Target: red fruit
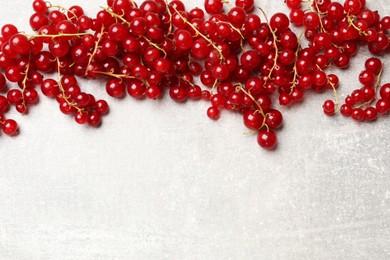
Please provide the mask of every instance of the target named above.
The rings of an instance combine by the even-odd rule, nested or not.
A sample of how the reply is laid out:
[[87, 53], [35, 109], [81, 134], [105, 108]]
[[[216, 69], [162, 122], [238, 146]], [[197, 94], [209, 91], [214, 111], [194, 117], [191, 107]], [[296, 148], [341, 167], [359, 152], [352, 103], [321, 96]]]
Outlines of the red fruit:
[[2, 129], [4, 133], [10, 136], [13, 136], [17, 134], [18, 132], [18, 126], [17, 122], [11, 119], [8, 119], [4, 121], [2, 125]]
[[363, 6], [362, 5], [361, 0], [346, 0], [344, 3], [344, 8], [347, 13], [351, 15], [355, 15], [360, 11]]
[[9, 108], [9, 103], [8, 99], [4, 96], [0, 95], [0, 114], [2, 114], [6, 112]]
[[253, 70], [259, 66], [261, 61], [260, 55], [255, 51], [248, 51], [244, 53], [243, 53], [240, 58], [241, 64], [243, 67], [245, 69], [250, 71]]
[[388, 84], [384, 84], [380, 89], [380, 96], [384, 99], [385, 99], [389, 100], [390, 98], [390, 83], [386, 83]]
[[347, 117], [351, 116], [352, 112], [353, 109], [351, 105], [345, 104], [343, 104], [340, 108], [340, 112], [343, 116]]
[[365, 65], [366, 70], [368, 70], [374, 73], [375, 74], [379, 74], [379, 73], [382, 69], [382, 61], [381, 63], [380, 59], [376, 58], [373, 57], [366, 60]]
[[106, 83], [106, 90], [108, 94], [112, 97], [117, 98], [119, 99], [124, 97], [126, 93], [126, 87], [124, 82], [120, 79], [112, 79]]
[[323, 110], [325, 114], [330, 116], [335, 114], [335, 105], [333, 101], [331, 100], [326, 100], [323, 105]]
[[383, 115], [388, 113], [390, 110], [390, 101], [385, 99], [379, 99], [376, 104], [376, 108], [379, 114], [383, 114]]
[[93, 127], [98, 127], [100, 125], [101, 121], [101, 116], [98, 112], [94, 111], [96, 112], [92, 112], [88, 114], [88, 124]]
[[171, 87], [170, 88], [169, 93], [171, 98], [175, 101], [181, 103], [186, 101], [188, 96], [187, 92], [184, 86], [180, 85], [175, 85]]
[[181, 29], [177, 30], [176, 30], [174, 35], [175, 43], [178, 49], [183, 51], [191, 49], [193, 43], [193, 39], [191, 34], [189, 31]]
[[264, 116], [257, 110], [248, 110], [244, 112], [243, 117], [243, 121], [246, 127], [250, 128], [248, 129], [256, 130], [260, 129], [263, 125], [264, 121]]
[[259, 131], [257, 137], [258, 144], [262, 147], [268, 150], [271, 150], [275, 148], [277, 144], [277, 137], [274, 131], [272, 130], [268, 130], [264, 129]]
[[378, 110], [377, 112], [376, 108], [372, 107], [368, 107], [364, 110], [364, 114], [365, 120], [369, 121], [373, 121], [377, 119], [378, 115]]
[[374, 83], [376, 78], [374, 72], [373, 72], [370, 70], [363, 70], [359, 75], [359, 79], [360, 83], [361, 83], [365, 86], [372, 86]]
[[243, 8], [246, 12], [249, 12], [253, 10], [254, 6], [254, 0], [236, 0], [235, 3], [236, 6], [239, 7]]
[[214, 120], [218, 120], [220, 116], [220, 110], [216, 107], [210, 106], [212, 107], [209, 107], [207, 111], [207, 115], [209, 118]]
[[272, 109], [266, 113], [266, 124], [269, 128], [273, 129], [277, 129], [281, 127], [283, 123], [283, 118], [282, 114], [279, 110], [273, 109]]
[[109, 106], [107, 102], [104, 100], [98, 100], [96, 101], [94, 106], [96, 111], [101, 114], [103, 115], [107, 114], [109, 110]]
[[155, 99], [159, 98], [162, 94], [162, 92], [161, 87], [160, 87], [156, 85], [151, 85], [146, 89], [146, 93], [145, 94], [147, 98], [151, 99]]
[[280, 33], [286, 31], [286, 30], [289, 26], [289, 18], [283, 13], [277, 13], [273, 15], [270, 20], [270, 25], [273, 30], [275, 30]]
[[12, 36], [9, 41], [10, 41], [10, 46], [14, 52], [15, 52], [18, 54], [23, 54], [29, 51], [30, 45], [28, 38], [26, 36], [19, 34], [15, 34], [17, 35]]
[[354, 108], [352, 111], [351, 117], [356, 121], [361, 122], [363, 122], [365, 119], [365, 114], [363, 110], [364, 109], [358, 108]]
[[223, 5], [223, 4], [222, 0], [205, 0], [204, 5], [205, 9], [208, 14], [218, 14], [222, 13]]

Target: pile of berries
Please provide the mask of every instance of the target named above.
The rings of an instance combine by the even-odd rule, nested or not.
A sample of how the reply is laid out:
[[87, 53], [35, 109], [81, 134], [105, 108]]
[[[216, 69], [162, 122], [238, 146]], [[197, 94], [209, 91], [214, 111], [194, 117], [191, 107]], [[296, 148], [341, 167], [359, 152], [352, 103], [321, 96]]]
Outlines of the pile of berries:
[[[326, 69], [332, 66], [347, 68], [351, 58], [357, 54], [358, 45], [366, 45], [374, 55], [387, 53], [390, 48], [387, 32], [390, 27], [390, 17], [380, 17], [378, 12], [367, 9], [365, 0], [345, 0], [344, 4], [327, 0], [286, 0], [286, 5], [291, 9], [289, 18], [285, 13], [276, 13], [268, 19], [263, 9], [255, 7], [254, 0], [235, 0], [234, 7], [222, 0], [204, 0], [204, 9], [198, 8], [186, 10], [184, 2], [177, 0], [145, 0], [138, 5], [131, 0], [107, 0], [107, 5], [93, 17], [87, 16], [81, 6], [64, 7], [53, 5], [43, 0], [33, 0], [34, 12], [30, 18], [31, 28], [38, 33], [31, 35], [24, 34], [11, 24], [4, 25], [1, 30], [0, 45], [0, 67], [5, 74], [0, 74], [0, 92], [7, 93], [0, 96], [0, 124], [5, 134], [14, 135], [18, 133], [18, 125], [14, 120], [5, 118], [4, 114], [13, 106], [19, 113], [26, 114], [39, 100], [38, 87], [43, 95], [56, 100], [62, 113], [72, 116], [77, 123], [99, 126], [103, 116], [109, 112], [109, 106], [105, 100], [96, 100], [92, 94], [84, 92], [78, 82], [76, 77], [104, 80], [107, 93], [114, 98], [121, 99], [128, 95], [137, 99], [160, 99], [167, 93], [175, 102], [184, 102], [188, 100], [205, 100], [211, 103], [206, 113], [209, 118], [217, 120], [223, 110], [242, 114], [244, 125], [256, 134], [259, 145], [266, 149], [274, 149], [277, 143], [276, 130], [282, 126], [284, 116], [273, 104], [276, 100], [282, 106], [289, 106], [303, 100], [306, 91], [323, 92], [328, 89], [334, 92], [335, 100], [326, 100], [323, 106], [325, 114], [332, 115], [338, 111], [337, 89], [340, 81], [335, 74], [325, 74]], [[342, 115], [349, 116], [358, 121], [371, 121], [390, 112], [390, 84], [379, 86], [383, 68], [382, 61], [371, 57], [358, 77], [363, 87], [353, 92], [340, 108]], [[305, 28], [299, 37], [291, 29], [292, 25]], [[303, 47], [301, 40], [303, 34], [309, 43], [307, 47]], [[15, 83], [15, 87], [10, 89], [7, 81]], [[43, 78], [55, 72], [55, 78]], [[376, 99], [378, 88], [380, 93], [380, 99]]]

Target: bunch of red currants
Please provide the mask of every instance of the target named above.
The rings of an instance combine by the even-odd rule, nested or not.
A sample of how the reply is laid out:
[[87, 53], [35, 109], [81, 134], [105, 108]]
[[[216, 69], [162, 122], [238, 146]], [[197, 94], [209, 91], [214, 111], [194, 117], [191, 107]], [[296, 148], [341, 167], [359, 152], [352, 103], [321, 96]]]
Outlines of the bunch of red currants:
[[[106, 92], [113, 98], [121, 99], [128, 95], [137, 99], [160, 99], [166, 91], [174, 101], [203, 100], [210, 102], [207, 114], [210, 119], [218, 120], [222, 109], [242, 114], [244, 125], [256, 134], [259, 145], [266, 149], [274, 149], [277, 144], [276, 130], [282, 126], [283, 114], [272, 106], [276, 99], [281, 106], [288, 106], [303, 100], [305, 91], [323, 92], [328, 89], [334, 92], [335, 100], [326, 100], [323, 106], [325, 114], [332, 115], [338, 111], [337, 90], [340, 81], [335, 74], [326, 74], [325, 70], [332, 66], [347, 68], [351, 57], [357, 54], [358, 45], [366, 45], [373, 54], [386, 53], [390, 48], [387, 32], [390, 27], [390, 17], [380, 17], [378, 13], [368, 9], [364, 0], [345, 0], [344, 4], [327, 0], [285, 0], [290, 10], [290, 16], [278, 12], [268, 19], [262, 8], [255, 8], [254, 0], [235, 0], [234, 7], [221, 0], [204, 0], [204, 11], [200, 8], [186, 10], [184, 2], [177, 0], [145, 0], [139, 5], [131, 0], [107, 0], [107, 5], [93, 17], [87, 16], [80, 6], [65, 7], [54, 5], [43, 0], [33, 0], [34, 13], [30, 18], [30, 25], [36, 34], [29, 35], [21, 32], [11, 24], [4, 25], [1, 30], [0, 45], [0, 68], [4, 71], [4, 75], [0, 73], [0, 91], [7, 93], [0, 96], [0, 124], [5, 134], [14, 135], [18, 133], [18, 125], [14, 120], [5, 118], [4, 114], [13, 106], [24, 115], [39, 100], [38, 87], [43, 95], [56, 100], [62, 113], [72, 116], [77, 123], [100, 126], [102, 117], [110, 111], [106, 100], [96, 100], [92, 94], [84, 92], [78, 82], [77, 77], [105, 80]], [[358, 76], [363, 87], [353, 92], [340, 108], [342, 115], [349, 116], [358, 121], [371, 121], [390, 112], [390, 84], [379, 86], [384, 65], [378, 58], [370, 58], [365, 65], [365, 70]], [[291, 29], [291, 25], [304, 26], [303, 34], [297, 36]], [[300, 39], [304, 35], [309, 44], [304, 48]], [[55, 78], [43, 78], [50, 73], [55, 73]], [[7, 81], [16, 83], [14, 88], [9, 88]], [[380, 87], [380, 99], [376, 94]]]

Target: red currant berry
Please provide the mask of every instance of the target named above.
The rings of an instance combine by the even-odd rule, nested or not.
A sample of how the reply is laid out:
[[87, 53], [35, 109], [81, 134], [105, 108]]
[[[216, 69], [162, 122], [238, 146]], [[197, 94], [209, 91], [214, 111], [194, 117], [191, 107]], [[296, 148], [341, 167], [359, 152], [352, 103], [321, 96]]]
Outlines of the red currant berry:
[[209, 118], [214, 120], [218, 120], [220, 116], [220, 110], [216, 107], [215, 107], [212, 106], [207, 109], [207, 115]]
[[223, 8], [223, 4], [222, 0], [205, 0], [204, 5], [205, 9], [208, 14], [219, 14], [221, 13]]
[[254, 6], [254, 0], [235, 0], [235, 4], [237, 7], [241, 7], [242, 8], [247, 12], [249, 12], [253, 10]]
[[0, 114], [2, 114], [6, 112], [7, 110], [8, 112], [9, 107], [9, 103], [8, 99], [4, 96], [0, 95]]
[[100, 114], [105, 115], [109, 112], [109, 107], [108, 103], [104, 100], [97, 100], [95, 103], [94, 107], [96, 111]]
[[363, 110], [364, 109], [358, 108], [354, 108], [353, 110], [352, 108], [352, 113], [351, 115], [352, 119], [356, 120], [354, 121], [363, 122], [365, 119], [365, 114]]
[[246, 110], [243, 115], [243, 121], [245, 126], [252, 130], [258, 130], [263, 126], [265, 119], [263, 115], [257, 110]]
[[273, 15], [270, 20], [270, 27], [274, 30], [276, 30], [276, 32], [281, 33], [285, 31], [286, 31], [289, 26], [289, 18], [283, 13], [277, 13]]
[[96, 112], [90, 112], [88, 115], [88, 124], [93, 127], [98, 127], [101, 123], [101, 115], [99, 113], [95, 111]]
[[377, 119], [378, 115], [378, 110], [377, 112], [376, 108], [372, 107], [367, 107], [364, 111], [364, 116], [365, 120], [369, 121], [373, 121]]
[[277, 144], [277, 137], [274, 131], [272, 130], [260, 130], [257, 136], [257, 140], [259, 145], [263, 148], [268, 149], [266, 150], [271, 150], [275, 148]]
[[351, 105], [345, 104], [343, 104], [340, 108], [340, 112], [343, 116], [347, 117], [351, 116], [352, 112], [353, 109]]
[[375, 74], [379, 74], [382, 69], [382, 62], [377, 58], [370, 58], [366, 60], [365, 65], [366, 70], [368, 70], [374, 73]]
[[376, 78], [374, 72], [373, 72], [370, 70], [363, 70], [359, 75], [359, 79], [360, 83], [364, 85], [365, 86], [372, 86], [374, 83]]
[[279, 110], [273, 109], [272, 109], [268, 111], [266, 115], [266, 124], [269, 128], [273, 129], [277, 129], [281, 127], [283, 123], [283, 118], [282, 114]]
[[185, 87], [181, 85], [175, 85], [171, 87], [170, 88], [169, 93], [171, 98], [175, 101], [181, 103], [186, 101], [188, 96]]
[[351, 15], [356, 15], [361, 10], [362, 6], [361, 0], [346, 0], [344, 3], [344, 8], [347, 13]]
[[331, 100], [326, 100], [323, 105], [323, 110], [325, 114], [330, 116], [335, 114], [335, 105], [333, 101]]
[[161, 87], [160, 87], [156, 85], [150, 85], [146, 90], [145, 94], [147, 98], [151, 99], [155, 99], [159, 98], [162, 94], [162, 92]]
[[376, 108], [378, 112], [378, 113], [383, 115], [388, 113], [390, 110], [390, 101], [386, 99], [379, 99], [376, 103]]
[[106, 90], [108, 94], [112, 97], [117, 98], [119, 99], [124, 97], [126, 92], [126, 87], [124, 82], [120, 79], [112, 79], [106, 83]]
[[74, 118], [76, 122], [77, 123], [82, 125], [87, 123], [88, 121], [88, 114], [85, 112], [80, 112], [82, 111], [78, 112], [74, 115]]
[[30, 48], [30, 44], [28, 39], [26, 36], [19, 34], [15, 34], [17, 35], [12, 36], [9, 41], [10, 41], [10, 45], [13, 50], [14, 51], [18, 54], [24, 54], [28, 52]]
[[13, 136], [17, 134], [18, 132], [18, 126], [17, 122], [11, 119], [8, 119], [4, 121], [2, 125], [2, 129], [4, 133], [10, 136]]
[[390, 83], [387, 83], [383, 85], [380, 89], [380, 94], [381, 98], [388, 100], [390, 100]]

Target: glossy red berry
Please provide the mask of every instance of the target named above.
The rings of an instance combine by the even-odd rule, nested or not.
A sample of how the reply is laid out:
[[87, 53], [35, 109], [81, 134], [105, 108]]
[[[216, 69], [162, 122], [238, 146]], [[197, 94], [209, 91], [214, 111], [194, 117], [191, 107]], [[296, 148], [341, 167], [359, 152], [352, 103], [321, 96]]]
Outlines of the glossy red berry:
[[243, 117], [243, 121], [245, 126], [252, 130], [259, 130], [263, 125], [265, 121], [265, 119], [261, 112], [257, 110], [248, 110], [244, 112]]
[[268, 127], [272, 129], [277, 129], [281, 127], [283, 123], [283, 118], [282, 114], [279, 110], [273, 109], [272, 109], [268, 111], [266, 115], [266, 122], [265, 122]]
[[28, 38], [25, 36], [21, 34], [17, 34], [13, 36], [12, 36], [9, 41], [10, 41], [10, 46], [14, 52], [15, 51], [18, 54], [24, 54], [28, 52], [30, 48], [30, 44]]
[[12, 136], [16, 135], [18, 132], [18, 126], [17, 122], [11, 119], [6, 119], [2, 124], [2, 128], [3, 132], [7, 135]]
[[275, 148], [277, 144], [277, 137], [274, 131], [272, 130], [268, 130], [264, 129], [259, 131], [257, 137], [258, 144], [263, 148], [269, 150], [271, 150]]
[[351, 105], [345, 104], [343, 104], [340, 108], [340, 112], [343, 116], [347, 117], [351, 116], [352, 112], [353, 109]]
[[171, 98], [175, 101], [181, 103], [186, 101], [188, 96], [187, 92], [184, 86], [180, 85], [175, 85], [171, 87], [170, 88], [169, 93]]
[[369, 121], [373, 121], [376, 120], [378, 116], [378, 112], [377, 112], [376, 108], [372, 107], [366, 107], [368, 108], [364, 109], [364, 116], [365, 120]]
[[126, 93], [126, 87], [124, 81], [120, 79], [112, 79], [106, 83], [106, 90], [108, 94], [112, 97], [117, 98], [119, 99], [124, 97]]
[[220, 110], [216, 107], [215, 107], [212, 106], [207, 109], [207, 115], [209, 118], [214, 120], [218, 120], [220, 116]]
[[289, 18], [283, 13], [277, 13], [273, 15], [270, 20], [270, 27], [280, 33], [285, 31], [289, 26]]
[[335, 114], [335, 103], [331, 100], [326, 100], [323, 105], [323, 110], [325, 114], [330, 116]]
[[243, 8], [246, 12], [250, 12], [251, 11], [254, 9], [254, 0], [235, 0], [235, 4], [238, 8], [239, 7]]
[[374, 58], [374, 57], [366, 60], [365, 65], [366, 70], [368, 70], [374, 73], [374, 74], [378, 74], [382, 69], [382, 63], [378, 58]]
[[351, 117], [356, 121], [361, 122], [363, 122], [365, 119], [365, 114], [363, 110], [364, 109], [358, 108], [354, 108], [352, 111]]
[[383, 115], [388, 113], [390, 110], [390, 101], [386, 99], [380, 99], [376, 102], [376, 106], [375, 106], [378, 112], [378, 113]]
[[88, 124], [93, 127], [98, 127], [101, 123], [101, 115], [99, 113], [95, 111], [96, 112], [90, 112], [88, 115]]
[[210, 14], [217, 14], [221, 13], [223, 8], [223, 4], [222, 0], [205, 0], [204, 2], [204, 6], [207, 13]]

